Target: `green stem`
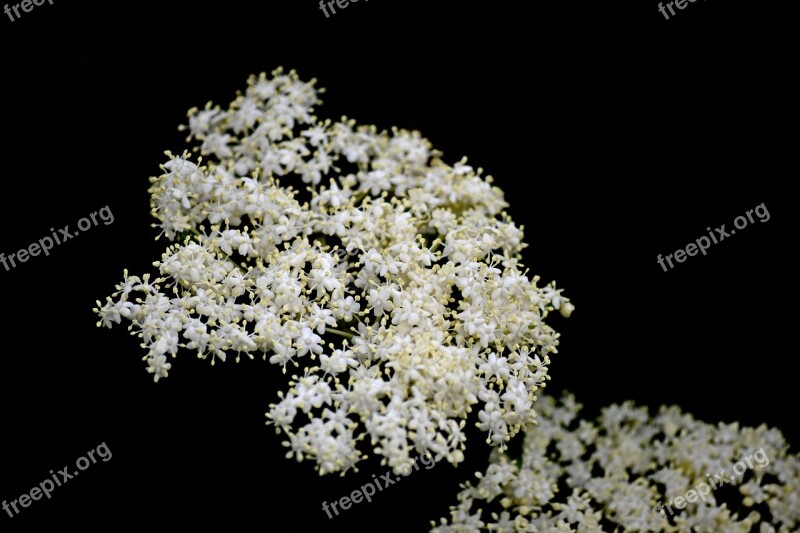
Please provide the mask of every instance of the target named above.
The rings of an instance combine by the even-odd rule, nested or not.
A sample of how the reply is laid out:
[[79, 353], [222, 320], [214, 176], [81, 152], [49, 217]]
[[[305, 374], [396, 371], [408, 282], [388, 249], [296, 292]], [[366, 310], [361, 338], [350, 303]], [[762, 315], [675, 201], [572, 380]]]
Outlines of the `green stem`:
[[342, 336], [346, 338], [350, 339], [354, 337], [354, 334], [340, 330], [332, 328], [326, 328], [325, 332], [328, 332]]

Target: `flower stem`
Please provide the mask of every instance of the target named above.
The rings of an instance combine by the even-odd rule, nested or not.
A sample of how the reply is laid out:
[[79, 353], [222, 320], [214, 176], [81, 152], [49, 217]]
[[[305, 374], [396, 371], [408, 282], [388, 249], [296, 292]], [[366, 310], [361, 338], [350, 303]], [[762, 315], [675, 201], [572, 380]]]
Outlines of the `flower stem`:
[[346, 338], [350, 339], [354, 337], [354, 334], [340, 330], [332, 328], [326, 328], [325, 332], [328, 332], [342, 336]]

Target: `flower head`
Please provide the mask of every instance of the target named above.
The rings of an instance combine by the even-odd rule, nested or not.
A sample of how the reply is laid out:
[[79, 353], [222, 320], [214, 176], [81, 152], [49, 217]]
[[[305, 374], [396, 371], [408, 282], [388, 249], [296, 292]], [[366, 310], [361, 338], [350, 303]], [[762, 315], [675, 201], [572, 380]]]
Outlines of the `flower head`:
[[413, 452], [457, 463], [463, 460], [465, 420], [473, 410], [490, 443], [502, 446], [534, 419], [533, 402], [548, 378], [547, 366], [558, 345], [558, 335], [546, 321], [552, 311], [569, 314], [573, 306], [553, 284], [542, 285], [521, 266], [522, 231], [505, 212], [503, 192], [464, 159], [450, 166], [420, 133], [397, 129], [387, 132], [345, 118], [337, 122], [315, 117], [319, 93], [314, 84], [280, 70], [249, 79], [247, 88], [226, 109], [211, 105], [190, 111], [186, 129], [198, 155], [170, 155], [150, 187], [152, 212], [162, 235], [173, 242], [155, 264], [160, 274], [154, 281], [127, 276], [114, 295], [95, 310], [106, 327], [128, 319], [148, 352], [148, 365], [156, 380], [167, 375], [166, 358], [183, 348], [197, 352], [198, 358], [225, 361], [230, 354], [261, 357], [290, 375], [287, 386], [268, 410], [268, 422], [285, 435], [290, 457], [315, 460], [321, 473], [346, 471], [363, 458], [366, 441], [394, 469], [408, 463]]
[[743, 429], [736, 424], [704, 424], [674, 407], [662, 408], [655, 417], [630, 402], [605, 408], [596, 424], [576, 417], [581, 407], [567, 394], [559, 404], [547, 396], [538, 399], [538, 424], [527, 427], [520, 457], [512, 457], [496, 449], [485, 473], [477, 475], [478, 482], [465, 484], [449, 517], [434, 525], [433, 531], [441, 533], [475, 531], [479, 528], [500, 531], [651, 531], [656, 532], [709, 531], [797, 531], [800, 521], [800, 456], [787, 454], [788, 446], [779, 432], [764, 426]]

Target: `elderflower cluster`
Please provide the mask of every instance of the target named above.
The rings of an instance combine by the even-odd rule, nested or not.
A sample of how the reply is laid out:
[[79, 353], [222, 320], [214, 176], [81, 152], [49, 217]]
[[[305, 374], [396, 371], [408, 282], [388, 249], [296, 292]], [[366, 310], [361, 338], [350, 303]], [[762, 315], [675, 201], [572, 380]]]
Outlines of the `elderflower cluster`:
[[225, 109], [211, 105], [190, 111], [186, 129], [198, 155], [170, 155], [150, 187], [152, 212], [163, 235], [173, 242], [155, 264], [159, 277], [125, 275], [114, 294], [95, 309], [104, 327], [129, 320], [132, 333], [141, 337], [147, 368], [156, 381], [169, 375], [172, 359], [182, 347], [209, 361], [258, 356], [290, 372], [287, 386], [267, 413], [268, 423], [287, 436], [288, 457], [314, 460], [320, 473], [345, 472], [366, 456], [360, 441], [368, 439], [376, 453], [395, 470], [408, 463], [412, 454], [429, 454], [456, 464], [463, 460], [465, 419], [473, 409], [489, 443], [502, 447], [534, 418], [533, 402], [548, 378], [549, 356], [557, 351], [558, 334], [544, 321], [553, 310], [568, 317], [574, 307], [553, 284], [542, 285], [520, 265], [523, 231], [508, 217], [502, 191], [463, 159], [451, 166], [418, 133], [394, 128], [390, 133], [349, 120], [319, 120], [313, 113], [321, 90], [280, 69], [267, 76], [250, 77], [247, 88]]
[[[655, 417], [630, 402], [605, 408], [596, 423], [576, 418], [581, 407], [570, 394], [559, 404], [546, 395], [537, 401], [537, 423], [526, 430], [520, 458], [494, 450], [486, 473], [477, 475], [477, 484], [465, 483], [449, 519], [433, 525], [436, 533], [463, 533], [484, 530], [508, 532], [628, 531], [681, 532], [791, 532], [800, 528], [800, 456], [786, 453], [789, 447], [780, 432], [762, 425], [757, 428], [739, 427], [738, 423], [712, 425], [697, 420], [675, 407], [662, 407]], [[699, 484], [706, 483], [718, 472], [716, 490], [705, 490], [702, 498], [688, 498], [685, 507], [665, 510], [664, 503], [686, 495]], [[755, 452], [767, 459], [738, 477], [732, 476], [723, 483], [732, 465]]]

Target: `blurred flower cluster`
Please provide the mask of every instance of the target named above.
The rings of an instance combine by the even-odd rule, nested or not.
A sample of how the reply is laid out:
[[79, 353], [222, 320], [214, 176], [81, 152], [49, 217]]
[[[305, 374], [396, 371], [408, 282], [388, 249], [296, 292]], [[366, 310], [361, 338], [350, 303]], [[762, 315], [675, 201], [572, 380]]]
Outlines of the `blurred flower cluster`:
[[[577, 418], [581, 406], [568, 394], [559, 404], [547, 395], [537, 401], [538, 422], [527, 429], [519, 458], [494, 450], [487, 472], [478, 475], [477, 484], [466, 483], [449, 518], [433, 526], [437, 533], [489, 531], [562, 532], [626, 531], [683, 532], [794, 532], [800, 527], [800, 457], [788, 453], [789, 446], [779, 431], [762, 426], [757, 428], [741, 427], [736, 423], [711, 425], [697, 420], [675, 407], [662, 407], [655, 417], [629, 402], [604, 409], [596, 423]], [[753, 455], [759, 460], [736, 475], [735, 463]], [[714, 489], [693, 494], [693, 487], [705, 485]], [[668, 501], [679, 504], [666, 507]]]

